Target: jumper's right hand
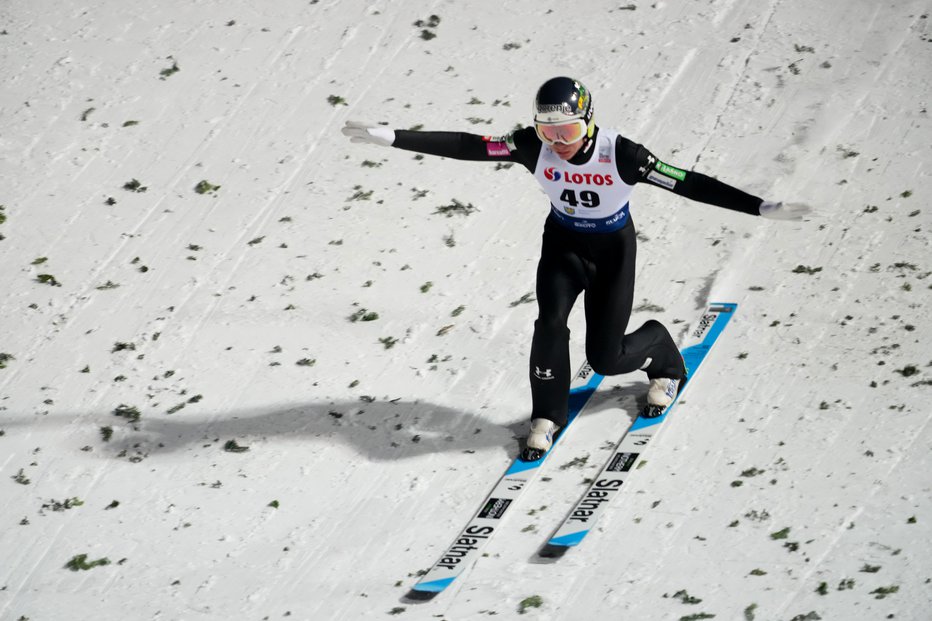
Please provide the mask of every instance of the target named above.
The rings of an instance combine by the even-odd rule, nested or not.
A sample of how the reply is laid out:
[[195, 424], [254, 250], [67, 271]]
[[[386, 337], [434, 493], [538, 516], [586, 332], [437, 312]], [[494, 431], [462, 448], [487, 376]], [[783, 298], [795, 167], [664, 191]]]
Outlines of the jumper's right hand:
[[395, 135], [394, 130], [384, 126], [373, 123], [349, 120], [341, 130], [343, 134], [350, 137], [352, 143], [367, 143], [382, 146], [391, 146], [395, 139]]

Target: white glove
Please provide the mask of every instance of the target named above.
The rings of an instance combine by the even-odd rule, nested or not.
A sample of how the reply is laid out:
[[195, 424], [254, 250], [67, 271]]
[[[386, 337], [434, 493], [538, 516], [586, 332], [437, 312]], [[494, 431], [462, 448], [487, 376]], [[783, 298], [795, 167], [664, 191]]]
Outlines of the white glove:
[[807, 205], [800, 203], [790, 203], [763, 201], [759, 208], [759, 212], [761, 216], [771, 219], [780, 220], [801, 220], [812, 212], [812, 209]]
[[395, 132], [390, 128], [373, 123], [349, 120], [341, 130], [343, 134], [350, 137], [352, 143], [366, 143], [384, 146], [391, 146], [395, 139]]

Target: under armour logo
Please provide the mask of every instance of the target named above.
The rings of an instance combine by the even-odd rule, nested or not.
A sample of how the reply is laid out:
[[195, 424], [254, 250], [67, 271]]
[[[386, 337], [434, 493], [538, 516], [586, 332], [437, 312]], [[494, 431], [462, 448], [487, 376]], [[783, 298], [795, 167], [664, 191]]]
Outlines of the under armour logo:
[[553, 380], [554, 378], [553, 374], [551, 369], [547, 369], [543, 371], [538, 367], [535, 366], [535, 375], [538, 379], [545, 380]]
[[646, 174], [648, 170], [652, 168], [657, 160], [654, 156], [648, 154], [647, 162], [647, 166], [643, 166], [639, 167], [639, 171], [642, 175]]

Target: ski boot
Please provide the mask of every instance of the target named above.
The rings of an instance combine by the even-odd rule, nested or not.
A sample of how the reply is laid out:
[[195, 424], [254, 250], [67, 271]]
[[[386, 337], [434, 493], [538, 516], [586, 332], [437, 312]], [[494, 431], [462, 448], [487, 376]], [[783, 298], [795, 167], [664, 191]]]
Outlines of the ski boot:
[[535, 461], [540, 459], [551, 447], [555, 436], [559, 428], [556, 424], [548, 419], [540, 418], [536, 418], [531, 420], [531, 428], [530, 433], [527, 439], [526, 446], [521, 455], [522, 460], [527, 461]]
[[647, 398], [647, 404], [640, 414], [641, 417], [648, 418], [654, 418], [663, 414], [667, 407], [671, 405], [685, 384], [687, 377], [687, 372], [680, 378], [652, 378], [650, 382]]

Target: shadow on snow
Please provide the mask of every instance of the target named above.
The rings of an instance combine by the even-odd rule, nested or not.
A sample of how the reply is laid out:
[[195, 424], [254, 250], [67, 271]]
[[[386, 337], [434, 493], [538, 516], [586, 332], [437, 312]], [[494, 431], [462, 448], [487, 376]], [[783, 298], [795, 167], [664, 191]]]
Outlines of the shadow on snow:
[[[95, 447], [97, 454], [118, 459], [146, 458], [179, 451], [222, 450], [230, 442], [256, 450], [272, 447], [282, 439], [297, 443], [338, 443], [348, 446], [369, 461], [391, 461], [444, 452], [478, 452], [504, 448], [511, 459], [519, 454], [528, 430], [528, 419], [522, 418], [506, 423], [497, 423], [477, 414], [421, 401], [376, 401], [341, 401], [234, 412], [194, 417], [183, 412], [173, 414], [145, 413], [135, 422], [111, 414], [82, 414], [77, 422], [94, 424], [99, 439], [99, 429], [110, 426], [113, 430], [112, 440], [106, 442], [99, 440]], [[619, 407], [619, 403], [632, 397], [631, 391], [597, 392], [582, 415]], [[4, 426], [26, 428], [62, 423], [61, 418], [54, 416], [37, 419], [8, 420]]]

